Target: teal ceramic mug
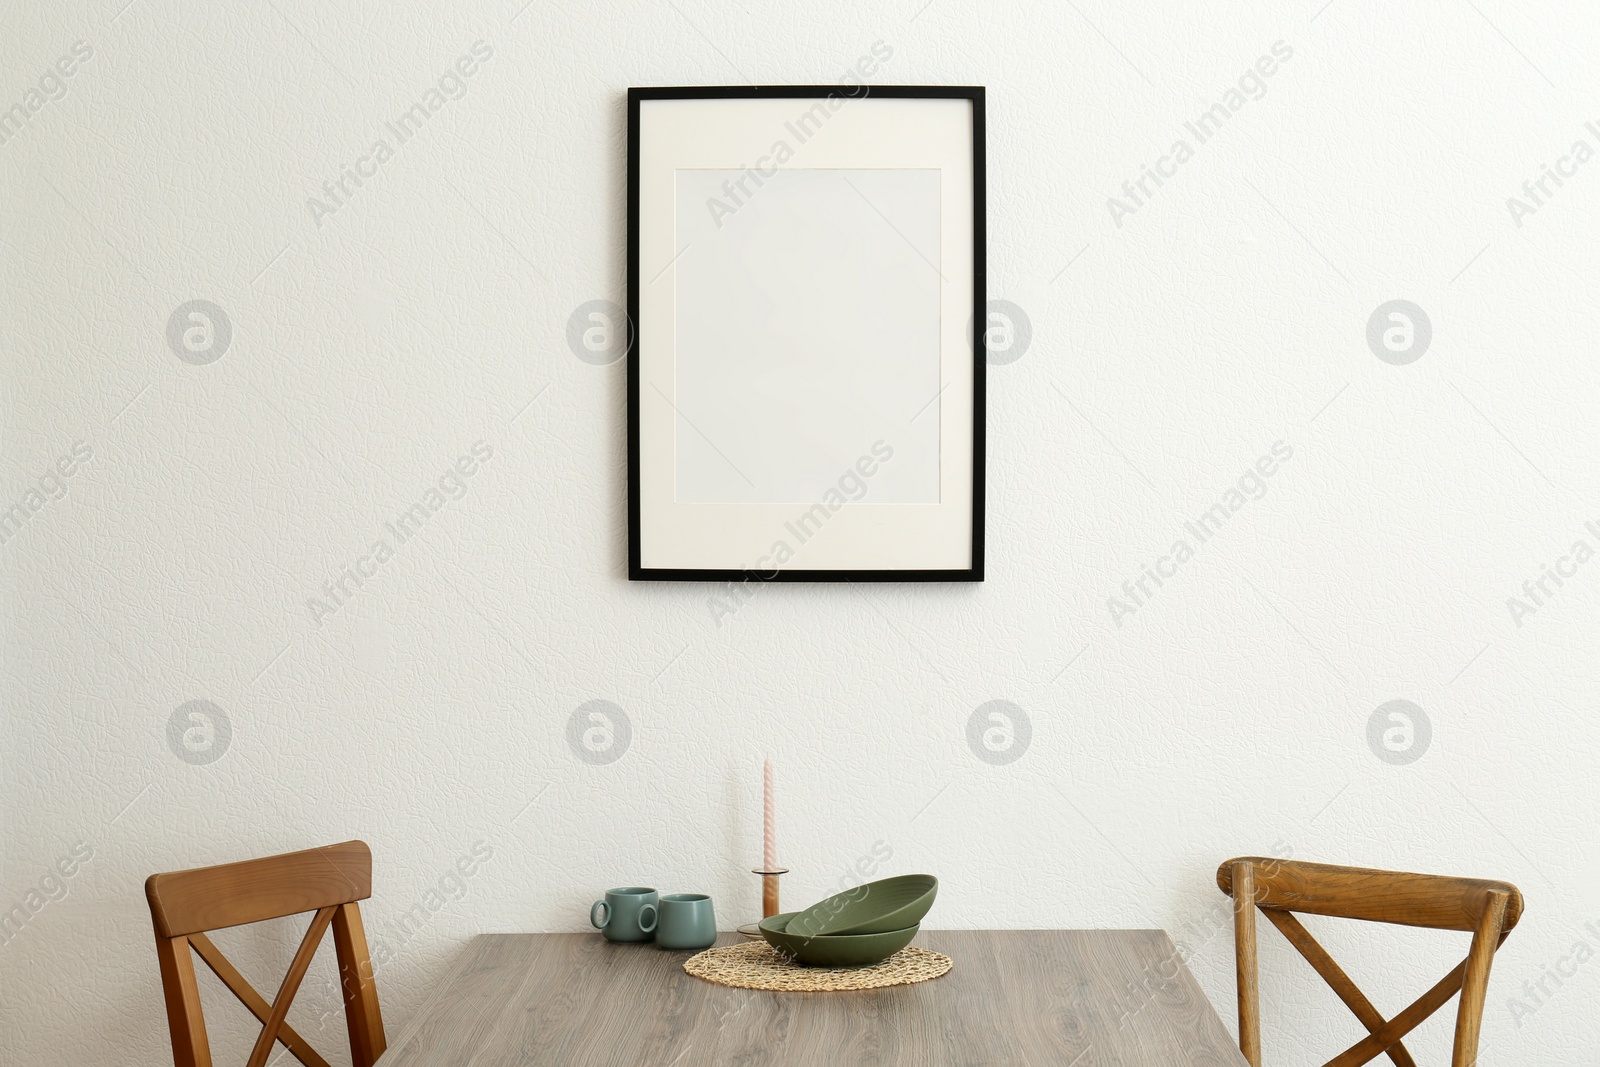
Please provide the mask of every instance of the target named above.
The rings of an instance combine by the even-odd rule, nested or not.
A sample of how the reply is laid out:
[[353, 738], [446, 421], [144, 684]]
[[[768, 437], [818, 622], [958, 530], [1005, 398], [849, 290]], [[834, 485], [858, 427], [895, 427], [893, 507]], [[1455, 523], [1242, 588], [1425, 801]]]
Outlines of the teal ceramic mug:
[[623, 887], [606, 891], [605, 899], [594, 902], [590, 913], [591, 924], [602, 931], [608, 941], [623, 943], [650, 942], [656, 930], [659, 916], [659, 899], [656, 889], [640, 887]]
[[679, 893], [662, 896], [659, 901], [659, 923], [656, 930], [656, 942], [659, 947], [672, 950], [704, 949], [713, 945], [717, 938], [717, 927], [711, 898], [705, 894]]

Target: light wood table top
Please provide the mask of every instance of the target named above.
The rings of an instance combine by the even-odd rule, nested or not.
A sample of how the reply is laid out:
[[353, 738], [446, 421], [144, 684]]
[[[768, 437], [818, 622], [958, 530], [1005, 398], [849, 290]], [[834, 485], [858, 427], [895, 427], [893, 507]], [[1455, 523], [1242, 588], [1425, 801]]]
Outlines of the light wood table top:
[[[1163, 930], [1046, 931], [923, 931], [913, 943], [951, 956], [954, 970], [931, 982], [869, 991], [818, 993], [768, 992], [728, 988], [691, 977], [680, 968], [691, 952], [668, 952], [651, 945], [612, 945], [596, 934], [486, 934], [473, 940], [379, 1062], [380, 1067], [539, 1067], [565, 1064], [667, 1067], [806, 1065], [1029, 1065], [1043, 1067], [1249, 1067]], [[718, 944], [738, 943], [739, 935], [724, 934]]]

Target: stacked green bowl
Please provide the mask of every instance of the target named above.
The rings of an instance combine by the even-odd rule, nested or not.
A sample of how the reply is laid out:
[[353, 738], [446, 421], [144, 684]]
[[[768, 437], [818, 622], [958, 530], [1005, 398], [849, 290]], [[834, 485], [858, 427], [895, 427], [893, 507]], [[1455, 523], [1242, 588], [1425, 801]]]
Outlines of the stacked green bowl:
[[763, 938], [780, 952], [802, 964], [829, 967], [857, 967], [883, 962], [914, 939], [936, 896], [938, 883], [936, 877], [921, 874], [900, 876], [866, 884], [828, 898], [800, 912], [783, 913], [766, 918], [759, 925]]

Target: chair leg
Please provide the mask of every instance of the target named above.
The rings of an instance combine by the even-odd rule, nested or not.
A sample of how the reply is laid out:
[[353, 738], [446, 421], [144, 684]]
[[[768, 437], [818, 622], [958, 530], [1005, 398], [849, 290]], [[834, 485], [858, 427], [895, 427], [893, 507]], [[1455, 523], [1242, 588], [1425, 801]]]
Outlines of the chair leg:
[[333, 920], [333, 930], [354, 1067], [373, 1067], [387, 1047], [373, 971], [359, 908], [354, 902], [339, 906]]
[[1499, 945], [1509, 895], [1499, 891], [1491, 893], [1478, 927], [1474, 934], [1466, 965], [1460, 999], [1452, 1060], [1453, 1067], [1476, 1067], [1483, 1010], [1485, 1005], [1488, 980], [1494, 954]]
[[1256, 891], [1254, 867], [1249, 862], [1234, 863], [1232, 887], [1233, 893], [1240, 1048], [1245, 1058], [1255, 1067], [1261, 1067], [1256, 921]]
[[187, 936], [163, 937], [158, 934], [156, 938], [157, 953], [174, 1058], [176, 1067], [212, 1067], [212, 1063], [190, 945]]

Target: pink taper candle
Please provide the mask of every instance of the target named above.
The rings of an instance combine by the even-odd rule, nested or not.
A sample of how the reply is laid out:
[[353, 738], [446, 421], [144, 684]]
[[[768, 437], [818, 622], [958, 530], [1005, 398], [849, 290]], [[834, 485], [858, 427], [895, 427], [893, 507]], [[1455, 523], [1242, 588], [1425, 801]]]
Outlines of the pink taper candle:
[[769, 871], [774, 870], [776, 866], [775, 822], [773, 772], [771, 760], [767, 758], [764, 762], [763, 790], [764, 794], [764, 836], [763, 869]]

